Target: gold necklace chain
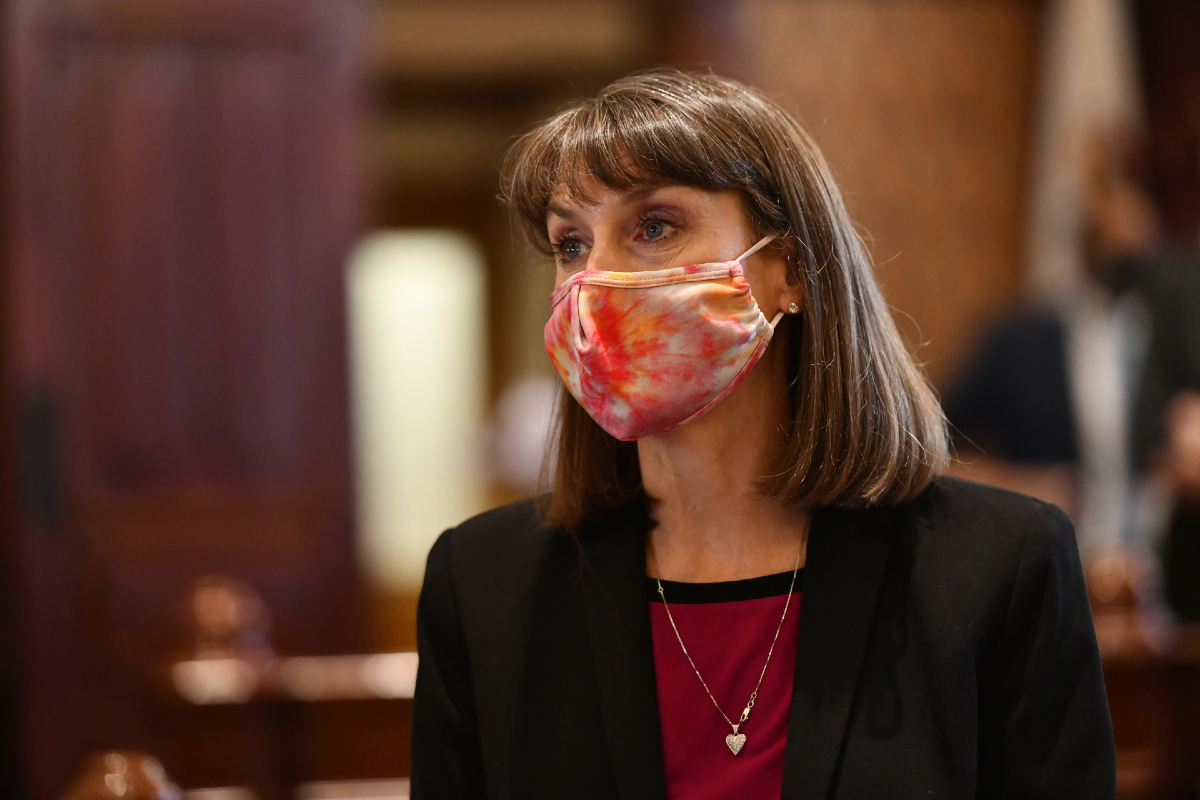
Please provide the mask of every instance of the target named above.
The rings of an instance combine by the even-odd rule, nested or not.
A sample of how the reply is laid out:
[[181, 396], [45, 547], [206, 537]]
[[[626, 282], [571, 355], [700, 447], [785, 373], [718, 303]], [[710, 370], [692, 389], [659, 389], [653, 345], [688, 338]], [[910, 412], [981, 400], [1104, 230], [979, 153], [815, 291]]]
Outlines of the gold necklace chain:
[[798, 554], [784, 610], [771, 643], [766, 660], [755, 688], [752, 692], [748, 702], [742, 713], [738, 723], [734, 723], [722, 709], [704, 680], [683, 642], [665, 597], [661, 579], [656, 577], [657, 587], [669, 620], [685, 656], [716, 709], [731, 727], [734, 733], [726, 736], [726, 744], [735, 756], [741, 751], [745, 744], [746, 735], [739, 732], [739, 728], [746, 722], [757, 699], [757, 695], [773, 653], [774, 648], [786, 618], [798, 573], [800, 561], [800, 552]]

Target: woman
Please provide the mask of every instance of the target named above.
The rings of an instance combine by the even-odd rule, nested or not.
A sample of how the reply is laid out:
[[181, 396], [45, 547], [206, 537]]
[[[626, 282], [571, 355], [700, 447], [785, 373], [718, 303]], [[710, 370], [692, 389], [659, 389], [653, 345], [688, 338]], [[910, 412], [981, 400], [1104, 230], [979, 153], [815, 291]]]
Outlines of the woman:
[[1114, 749], [1101, 669], [1071, 524], [1058, 508], [1022, 496], [938, 476], [947, 461], [946, 429], [937, 401], [899, 338], [838, 192], [816, 147], [795, 121], [761, 95], [733, 81], [661, 70], [616, 82], [594, 99], [551, 118], [516, 143], [505, 165], [504, 192], [533, 242], [554, 254], [557, 278], [546, 348], [564, 384], [546, 496], [487, 512], [442, 535], [431, 551], [418, 612], [420, 658], [413, 726], [413, 798], [1094, 798], [1114, 796]]

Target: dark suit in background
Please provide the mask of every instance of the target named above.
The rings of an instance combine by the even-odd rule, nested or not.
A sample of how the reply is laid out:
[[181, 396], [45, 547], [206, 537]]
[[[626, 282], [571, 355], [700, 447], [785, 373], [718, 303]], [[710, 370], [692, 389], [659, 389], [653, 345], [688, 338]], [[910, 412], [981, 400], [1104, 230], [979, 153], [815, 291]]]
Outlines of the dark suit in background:
[[[1164, 446], [1166, 437], [1165, 412], [1172, 397], [1184, 390], [1200, 391], [1200, 259], [1189, 253], [1163, 253], [1145, 269], [1145, 294], [1151, 315], [1151, 334], [1138, 396], [1133, 431], [1135, 451], [1143, 460]], [[1174, 612], [1186, 621], [1200, 621], [1200, 509], [1194, 501], [1179, 504], [1172, 515], [1163, 546], [1163, 588], [1168, 603]]]
[[1050, 310], [1028, 310], [1002, 319], [985, 335], [964, 372], [944, 397], [944, 409], [956, 436], [965, 437], [989, 455], [1017, 462], [1044, 464], [1078, 462], [1079, 456], [1075, 415], [1072, 404], [1066, 350], [1066, 329], [1060, 315]]

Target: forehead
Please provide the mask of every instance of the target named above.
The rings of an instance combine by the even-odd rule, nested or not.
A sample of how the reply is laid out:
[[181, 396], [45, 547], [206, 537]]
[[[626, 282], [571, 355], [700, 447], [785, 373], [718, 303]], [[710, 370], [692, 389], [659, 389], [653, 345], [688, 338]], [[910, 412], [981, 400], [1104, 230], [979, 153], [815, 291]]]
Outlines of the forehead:
[[586, 185], [572, 187], [561, 183], [555, 186], [550, 195], [546, 210], [548, 215], [560, 215], [578, 210], [596, 210], [606, 207], [622, 206], [634, 203], [655, 191], [658, 187], [635, 187], [626, 189], [609, 187], [591, 179]]
[[637, 192], [646, 192], [668, 185], [676, 185], [680, 183], [664, 177], [647, 174], [627, 157], [621, 157], [619, 161], [621, 166], [620, 174], [607, 174], [612, 170], [605, 170], [598, 176], [597, 171], [577, 158], [560, 165], [561, 170], [554, 179], [549, 194], [550, 202], [562, 204], [568, 202], [579, 205], [593, 205], [602, 197], [617, 195], [625, 196]]

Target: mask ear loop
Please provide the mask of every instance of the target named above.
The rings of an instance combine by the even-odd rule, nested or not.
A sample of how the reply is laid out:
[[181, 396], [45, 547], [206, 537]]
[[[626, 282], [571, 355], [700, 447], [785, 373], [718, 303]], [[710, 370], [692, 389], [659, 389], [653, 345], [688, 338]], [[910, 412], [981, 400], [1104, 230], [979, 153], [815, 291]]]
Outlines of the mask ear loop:
[[[775, 235], [769, 235], [762, 238], [743, 254], [736, 259], [737, 262], [742, 262], [747, 258], [759, 250], [778, 237]], [[770, 326], [773, 332], [784, 315], [784, 310], [779, 310], [770, 322]]]
[[775, 235], [769, 235], [762, 238], [734, 261], [741, 262], [778, 237]]

